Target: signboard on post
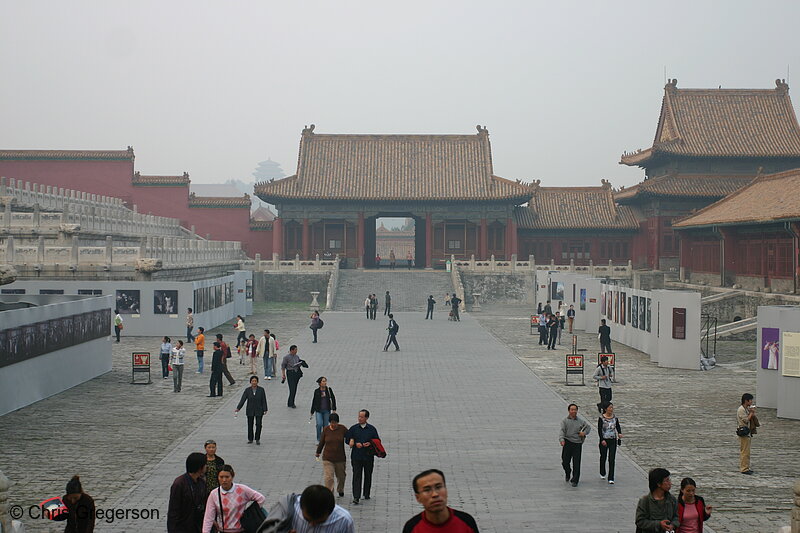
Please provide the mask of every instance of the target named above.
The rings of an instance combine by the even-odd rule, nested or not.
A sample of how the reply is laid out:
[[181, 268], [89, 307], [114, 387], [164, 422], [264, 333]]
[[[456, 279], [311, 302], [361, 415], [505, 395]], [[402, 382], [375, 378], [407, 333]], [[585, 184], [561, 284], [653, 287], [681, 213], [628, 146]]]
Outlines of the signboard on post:
[[[585, 385], [584, 376], [584, 355], [578, 354], [567, 354], [565, 359], [566, 379], [566, 385], [571, 386], [581, 386]], [[570, 383], [569, 375], [578, 375], [582, 378], [580, 383]]]
[[613, 377], [612, 382], [616, 382], [616, 365], [615, 367], [616, 360], [615, 353], [598, 353], [597, 360], [597, 365], [600, 366], [600, 361], [602, 357], [608, 357], [609, 366], [613, 371]]
[[537, 315], [530, 315], [530, 334], [533, 335], [535, 330], [538, 334], [539, 320], [539, 316]]
[[[132, 352], [132, 379], [131, 384], [151, 384], [150, 365], [151, 356], [150, 352]], [[146, 372], [147, 382], [136, 382], [136, 374], [145, 374]]]

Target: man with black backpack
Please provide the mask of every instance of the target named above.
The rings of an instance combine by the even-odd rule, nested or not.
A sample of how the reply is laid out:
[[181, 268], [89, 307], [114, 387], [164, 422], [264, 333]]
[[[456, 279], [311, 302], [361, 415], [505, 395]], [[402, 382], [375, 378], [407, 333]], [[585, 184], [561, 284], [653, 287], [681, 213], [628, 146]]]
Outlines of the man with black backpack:
[[459, 310], [460, 305], [462, 301], [454, 292], [450, 301], [451, 305], [451, 309], [453, 321], [460, 321]]
[[389, 323], [387, 328], [388, 332], [387, 340], [383, 351], [388, 351], [389, 345], [393, 343], [395, 347], [395, 351], [400, 351], [399, 345], [396, 339], [396, 336], [399, 331], [399, 326], [393, 317], [393, 313], [388, 315], [389, 319]]

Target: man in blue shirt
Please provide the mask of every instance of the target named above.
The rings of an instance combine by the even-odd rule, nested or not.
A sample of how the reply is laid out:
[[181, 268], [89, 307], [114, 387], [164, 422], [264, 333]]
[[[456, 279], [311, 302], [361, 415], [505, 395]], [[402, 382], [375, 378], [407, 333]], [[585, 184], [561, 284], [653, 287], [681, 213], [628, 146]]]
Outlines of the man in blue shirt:
[[363, 478], [363, 494], [365, 501], [370, 499], [372, 476], [375, 455], [372, 446], [371, 439], [380, 439], [375, 427], [367, 423], [370, 413], [365, 409], [358, 412], [358, 423], [349, 428], [345, 436], [345, 440], [351, 448], [351, 461], [353, 473], [352, 487], [353, 491], [353, 504], [358, 506], [362, 492], [362, 476]]

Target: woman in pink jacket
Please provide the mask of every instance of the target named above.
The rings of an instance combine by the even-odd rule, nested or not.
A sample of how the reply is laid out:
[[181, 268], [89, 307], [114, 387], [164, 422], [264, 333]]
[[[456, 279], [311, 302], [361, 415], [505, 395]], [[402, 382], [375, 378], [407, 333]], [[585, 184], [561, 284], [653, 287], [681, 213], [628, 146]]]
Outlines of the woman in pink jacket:
[[203, 524], [203, 533], [211, 533], [213, 525], [219, 533], [239, 533], [244, 531], [240, 523], [241, 516], [250, 501], [254, 501], [259, 505], [263, 504], [265, 497], [260, 493], [243, 484], [234, 483], [233, 479], [235, 475], [233, 468], [229, 465], [223, 465], [220, 469], [218, 475], [220, 486], [210, 492], [207, 500]]

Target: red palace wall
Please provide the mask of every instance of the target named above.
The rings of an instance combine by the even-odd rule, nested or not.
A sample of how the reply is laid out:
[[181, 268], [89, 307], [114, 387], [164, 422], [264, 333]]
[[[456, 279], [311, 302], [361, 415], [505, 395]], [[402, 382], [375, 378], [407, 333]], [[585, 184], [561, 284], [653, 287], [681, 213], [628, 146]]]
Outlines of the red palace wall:
[[178, 218], [184, 227], [189, 228], [194, 224], [197, 234], [204, 237], [209, 234], [215, 240], [241, 241], [244, 249], [252, 258], [255, 253], [261, 253], [264, 259], [271, 259], [272, 249], [272, 231], [250, 231], [250, 209], [246, 207], [233, 208], [219, 207], [189, 207], [189, 186], [133, 186], [134, 165], [132, 160], [117, 161], [65, 160], [0, 160], [0, 176], [34, 183], [121, 198], [131, 207], [135, 204], [140, 213]]

